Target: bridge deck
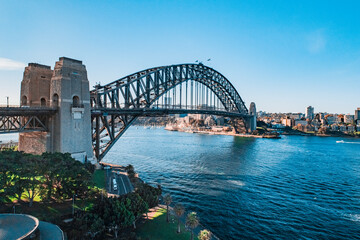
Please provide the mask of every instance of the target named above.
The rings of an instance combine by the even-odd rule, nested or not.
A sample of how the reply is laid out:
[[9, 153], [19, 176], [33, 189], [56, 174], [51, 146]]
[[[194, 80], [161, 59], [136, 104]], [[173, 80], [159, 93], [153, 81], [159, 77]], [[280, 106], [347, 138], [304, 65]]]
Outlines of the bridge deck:
[[58, 108], [44, 107], [0, 107], [0, 116], [31, 116], [50, 115], [56, 113], [57, 109]]
[[128, 115], [151, 116], [157, 116], [169, 114], [199, 114], [220, 115], [226, 117], [240, 117], [242, 118], [251, 117], [251, 115], [243, 114], [236, 112], [229, 112], [216, 110], [206, 109], [173, 109], [169, 108], [165, 109], [149, 108], [139, 108], [125, 109], [103, 108], [93, 108], [91, 111], [92, 116], [120, 115], [124, 114]]

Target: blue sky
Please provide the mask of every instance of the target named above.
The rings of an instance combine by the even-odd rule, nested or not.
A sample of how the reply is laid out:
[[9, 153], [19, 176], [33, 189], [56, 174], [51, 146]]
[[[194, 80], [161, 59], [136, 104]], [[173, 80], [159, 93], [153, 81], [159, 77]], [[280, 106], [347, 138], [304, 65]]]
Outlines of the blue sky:
[[60, 56], [65, 56], [81, 60], [86, 65], [91, 86], [98, 82], [105, 84], [136, 71], [155, 66], [194, 62], [200, 60], [213, 59], [207, 64], [226, 76], [234, 85], [248, 106], [252, 101], [256, 102], [258, 110], [273, 112], [304, 112], [308, 105], [314, 106], [316, 111], [346, 113], [354, 114], [354, 109], [360, 106], [360, 1], [253, 1], [184, 1], [134, 1], [28, 1], [0, 0], [0, 104], [4, 104], [6, 100], [5, 96], [10, 96], [10, 103], [19, 103], [20, 84], [25, 64], [35, 62], [53, 66]]

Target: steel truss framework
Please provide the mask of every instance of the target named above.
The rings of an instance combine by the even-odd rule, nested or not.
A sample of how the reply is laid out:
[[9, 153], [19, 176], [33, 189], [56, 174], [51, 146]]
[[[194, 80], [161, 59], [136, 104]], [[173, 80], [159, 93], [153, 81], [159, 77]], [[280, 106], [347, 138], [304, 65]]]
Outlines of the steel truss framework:
[[[223, 75], [211, 68], [201, 64], [181, 64], [177, 65], [165, 66], [152, 68], [135, 73], [103, 86], [97, 85], [91, 93], [92, 119], [92, 135], [93, 147], [96, 158], [100, 161], [126, 130], [135, 120], [138, 116], [152, 116], [176, 113], [194, 113], [219, 115], [244, 119], [250, 117], [249, 112], [239, 94], [230, 82]], [[165, 97], [165, 104], [159, 105], [160, 98], [167, 96], [172, 89], [173, 93], [172, 98], [176, 104], [169, 104]], [[181, 86], [186, 84], [186, 98], [182, 100], [184, 93]], [[177, 85], [181, 87], [177, 96], [174, 90]], [[216, 105], [215, 96], [221, 104], [221, 108]], [[191, 91], [188, 90], [188, 82], [191, 82]], [[187, 93], [191, 93], [191, 102], [188, 98]], [[212, 101], [212, 96], [214, 97], [213, 106], [210, 106]], [[193, 86], [193, 82], [202, 84]], [[185, 105], [182, 104], [186, 101]]]
[[21, 132], [48, 131], [48, 120], [49, 116], [50, 116], [56, 112], [56, 109], [50, 108], [21, 108], [14, 107], [10, 108], [0, 108], [0, 133]]

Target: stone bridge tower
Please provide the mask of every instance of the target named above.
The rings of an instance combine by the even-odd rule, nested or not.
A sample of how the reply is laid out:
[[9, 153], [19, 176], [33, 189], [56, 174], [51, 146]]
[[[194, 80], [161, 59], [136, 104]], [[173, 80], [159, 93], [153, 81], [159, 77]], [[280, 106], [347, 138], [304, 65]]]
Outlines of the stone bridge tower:
[[256, 130], [257, 126], [256, 106], [254, 102], [251, 102], [249, 110], [250, 115], [252, 115], [252, 117], [250, 119], [249, 123], [249, 127], [251, 132], [255, 130]]
[[42, 139], [32, 136], [39, 144], [35, 145], [29, 144], [29, 137], [20, 136], [29, 136], [34, 133], [21, 133], [19, 138], [19, 150], [40, 154], [45, 151], [52, 152], [70, 152], [74, 158], [83, 162], [86, 160], [94, 162], [92, 147], [91, 124], [91, 115], [89, 83], [85, 66], [80, 61], [64, 57], [62, 57], [56, 62], [54, 70], [47, 66], [36, 64], [30, 64], [25, 70], [21, 91], [21, 99], [22, 105], [37, 106], [44, 106], [53, 107], [58, 109], [57, 113], [51, 117], [48, 123], [49, 133], [43, 133]]
[[[50, 93], [50, 85], [53, 72], [50, 66], [43, 65], [34, 63], [29, 63], [24, 72], [23, 79], [21, 85], [20, 103], [22, 107], [49, 107], [50, 103], [49, 95]], [[19, 133], [19, 150], [24, 152], [36, 154], [40, 154], [51, 149], [51, 144], [50, 133], [40, 132], [32, 132], [28, 133]]]

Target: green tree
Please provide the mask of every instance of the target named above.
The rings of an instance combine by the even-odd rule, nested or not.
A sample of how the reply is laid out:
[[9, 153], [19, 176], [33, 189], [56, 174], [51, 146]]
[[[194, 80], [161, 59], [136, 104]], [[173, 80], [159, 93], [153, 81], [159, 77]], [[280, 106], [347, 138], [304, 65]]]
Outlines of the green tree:
[[172, 198], [170, 194], [166, 194], [164, 197], [164, 201], [166, 205], [167, 209], [167, 214], [166, 221], [169, 222], [169, 205], [171, 204], [172, 200]]
[[201, 230], [198, 236], [198, 239], [201, 240], [210, 240], [212, 236], [211, 232], [209, 230], [203, 229], [205, 230]]
[[175, 214], [176, 214], [178, 222], [177, 233], [180, 233], [181, 232], [180, 223], [180, 218], [184, 213], [185, 209], [183, 205], [178, 203], [178, 204], [175, 205], [174, 209], [173, 209]]
[[43, 185], [42, 185], [40, 180], [39, 180], [35, 177], [30, 177], [26, 179], [25, 194], [24, 192], [25, 197], [27, 197], [29, 201], [29, 207], [32, 207], [33, 203], [35, 197], [41, 195], [44, 191]]
[[136, 189], [135, 192], [139, 194], [142, 199], [147, 203], [149, 208], [151, 208], [157, 206], [159, 202], [159, 196], [161, 196], [162, 191], [160, 187], [153, 187], [147, 184], [141, 183], [142, 184], [138, 184]]
[[186, 218], [186, 227], [187, 225], [190, 229], [191, 227], [191, 240], [193, 240], [193, 231], [199, 224], [199, 220], [197, 216], [197, 213], [196, 212], [192, 212], [188, 214]]
[[[48, 166], [41, 172], [46, 180], [45, 183], [47, 187], [47, 199], [55, 198], [55, 200], [60, 201], [70, 198], [75, 194], [80, 197], [85, 196], [89, 189], [89, 183], [91, 179], [91, 174], [85, 167], [82, 163], [73, 159], [69, 153], [44, 153], [42, 156], [44, 166]], [[49, 165], [51, 162], [51, 166]]]

